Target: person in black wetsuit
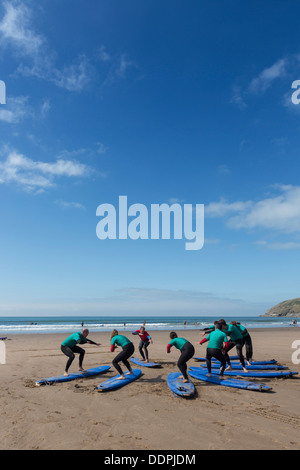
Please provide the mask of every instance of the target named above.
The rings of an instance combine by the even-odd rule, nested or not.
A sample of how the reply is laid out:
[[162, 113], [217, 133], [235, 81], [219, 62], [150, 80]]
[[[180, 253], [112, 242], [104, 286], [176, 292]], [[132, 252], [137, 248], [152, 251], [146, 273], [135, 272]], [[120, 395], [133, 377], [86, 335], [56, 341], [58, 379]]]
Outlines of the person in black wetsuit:
[[184, 383], [190, 382], [187, 375], [187, 361], [192, 358], [195, 352], [194, 346], [190, 342], [183, 338], [178, 338], [177, 333], [175, 332], [170, 332], [170, 338], [171, 340], [167, 346], [167, 353], [170, 353], [171, 347], [174, 346], [181, 351], [181, 355], [177, 363], [177, 365], [182, 374], [179, 378], [183, 378]]
[[153, 342], [148, 332], [146, 331], [144, 326], [141, 326], [139, 330], [132, 332], [133, 335], [139, 335], [140, 341], [138, 349], [142, 357], [142, 360], [148, 363], [149, 362], [148, 353], [148, 349], [147, 349], [150, 343], [152, 344]]
[[220, 373], [220, 378], [223, 378], [224, 371], [226, 366], [226, 360], [222, 352], [223, 346], [227, 342], [227, 338], [226, 334], [222, 331], [222, 327], [221, 323], [215, 322], [215, 330], [209, 333], [200, 343], [200, 345], [208, 341], [209, 341], [206, 352], [206, 363], [208, 371], [207, 377], [211, 375], [211, 360], [214, 356], [221, 364]]

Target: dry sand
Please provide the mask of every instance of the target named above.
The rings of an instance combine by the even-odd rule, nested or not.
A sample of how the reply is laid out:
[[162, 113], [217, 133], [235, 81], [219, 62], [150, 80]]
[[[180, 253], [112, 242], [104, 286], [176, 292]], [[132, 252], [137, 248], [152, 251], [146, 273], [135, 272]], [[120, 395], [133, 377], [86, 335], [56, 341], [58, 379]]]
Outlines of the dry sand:
[[[114, 392], [100, 393], [95, 391], [94, 387], [115, 374], [113, 368], [105, 375], [49, 386], [35, 387], [35, 380], [45, 377], [62, 374], [67, 359], [60, 351], [60, 344], [67, 334], [13, 335], [6, 341], [7, 363], [0, 366], [1, 419], [0, 434], [0, 450], [57, 449], [145, 450], [270, 449], [288, 450], [300, 448], [300, 406], [299, 401], [300, 375], [287, 379], [267, 379], [262, 381], [272, 386], [272, 392], [264, 393], [240, 390], [217, 386], [194, 380], [198, 395], [193, 399], [186, 399], [173, 396], [167, 385], [167, 374], [177, 370], [176, 364], [180, 352], [173, 347], [170, 354], [166, 354], [168, 331], [152, 331], [154, 344], [149, 346], [150, 360], [161, 362], [163, 367], [159, 369], [142, 368], [143, 376], [138, 380]], [[254, 359], [259, 360], [275, 359], [280, 363], [300, 373], [300, 366], [292, 363], [292, 342], [300, 339], [300, 328], [258, 329], [251, 331], [254, 348]], [[115, 353], [109, 351], [109, 333], [90, 333], [90, 339], [100, 342], [102, 346], [85, 345], [86, 352], [84, 366], [89, 368], [101, 365], [110, 365]], [[199, 330], [187, 330], [177, 333], [196, 345], [196, 356], [204, 356], [206, 347], [198, 344], [201, 338]], [[72, 364], [70, 372], [77, 370], [78, 362], [77, 357]], [[137, 354], [138, 337], [131, 337], [135, 345]], [[188, 365], [198, 365], [192, 358]]]

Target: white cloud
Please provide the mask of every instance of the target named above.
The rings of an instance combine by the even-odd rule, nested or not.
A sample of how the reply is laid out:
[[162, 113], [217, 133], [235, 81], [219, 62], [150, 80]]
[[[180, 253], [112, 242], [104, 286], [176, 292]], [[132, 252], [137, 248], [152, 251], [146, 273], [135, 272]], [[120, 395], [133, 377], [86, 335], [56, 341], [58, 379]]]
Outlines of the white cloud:
[[243, 109], [247, 107], [243, 97], [243, 93], [240, 87], [235, 84], [234, 83], [232, 90], [231, 102], [235, 104], [241, 109]]
[[62, 200], [58, 200], [54, 202], [64, 209], [79, 209], [84, 210], [86, 209], [84, 205], [80, 203], [73, 202], [69, 202]]
[[96, 54], [97, 58], [104, 62], [106, 62], [110, 60], [111, 58], [109, 53], [107, 53], [107, 52], [104, 45], [102, 45], [96, 52]]
[[185, 315], [214, 315], [217, 319], [221, 316], [235, 316], [259, 314], [263, 314], [268, 308], [268, 303], [248, 302], [244, 300], [240, 299], [219, 296], [209, 293], [196, 291], [163, 289], [151, 288], [146, 289], [140, 288], [127, 288], [114, 291], [109, 295], [94, 299], [79, 299], [75, 302], [69, 301], [64, 302], [60, 301], [48, 303], [33, 303], [29, 304], [25, 302], [12, 305], [0, 304], [0, 311], [21, 312], [22, 315], [39, 311], [39, 315], [56, 314], [65, 315], [72, 314], [77, 311], [84, 311], [91, 315], [129, 315], [141, 318], [141, 311], [145, 316], [150, 315], [160, 316], [173, 315], [183, 316], [183, 311]]
[[28, 97], [21, 96], [17, 97], [11, 97], [7, 98], [7, 104], [3, 107], [0, 108], [0, 121], [2, 121], [10, 124], [14, 124], [20, 122], [25, 117], [32, 116], [32, 112], [28, 104]]
[[249, 86], [249, 91], [254, 93], [261, 92], [265, 92], [267, 89], [275, 79], [283, 77], [286, 73], [286, 69], [288, 65], [288, 59], [284, 58], [277, 61], [271, 66], [263, 70], [257, 77], [252, 80]]
[[77, 62], [71, 65], [65, 66], [62, 70], [54, 69], [54, 75], [51, 79], [57, 86], [68, 90], [69, 91], [81, 91], [87, 86], [90, 81], [92, 74], [93, 74], [91, 65], [90, 65], [88, 60], [85, 56], [81, 56]]
[[218, 202], [212, 202], [205, 206], [205, 216], [212, 217], [219, 217], [226, 216], [233, 213], [243, 213], [249, 209], [253, 205], [252, 201], [245, 201], [247, 202], [239, 201], [231, 203], [226, 202], [223, 198]]
[[35, 32], [32, 22], [32, 11], [26, 6], [20, 2], [9, 3], [8, 1], [4, 1], [3, 5], [5, 12], [0, 24], [0, 44], [3, 47], [11, 47], [15, 55], [29, 61], [29, 63], [20, 63], [16, 71], [24, 76], [31, 76], [52, 82], [56, 85], [69, 91], [80, 91], [85, 88], [90, 81], [92, 72], [92, 68], [84, 56], [79, 57], [72, 65], [65, 65], [61, 70], [55, 66], [56, 53], [49, 48], [47, 41], [45, 37]]
[[90, 169], [85, 165], [74, 161], [58, 159], [54, 162], [47, 162], [35, 161], [13, 150], [9, 150], [6, 160], [0, 162], [0, 183], [12, 184], [16, 184], [28, 191], [44, 190], [55, 185], [56, 178], [61, 177], [84, 177], [90, 174]]
[[224, 200], [210, 203], [205, 209], [205, 215], [209, 217], [225, 217], [227, 226], [236, 229], [242, 229], [240, 228], [251, 229], [257, 228], [264, 229], [269, 229], [289, 233], [300, 231], [300, 186], [280, 185], [275, 187], [279, 193], [258, 201], [241, 201], [229, 203]]
[[41, 49], [44, 44], [44, 38], [40, 35], [36, 34], [31, 27], [31, 17], [32, 17], [30, 9], [20, 2], [12, 3], [4, 0], [3, 5], [5, 13], [0, 23], [1, 43], [5, 43], [14, 47], [15, 52], [19, 55], [27, 55], [33, 57], [35, 57], [40, 54]]

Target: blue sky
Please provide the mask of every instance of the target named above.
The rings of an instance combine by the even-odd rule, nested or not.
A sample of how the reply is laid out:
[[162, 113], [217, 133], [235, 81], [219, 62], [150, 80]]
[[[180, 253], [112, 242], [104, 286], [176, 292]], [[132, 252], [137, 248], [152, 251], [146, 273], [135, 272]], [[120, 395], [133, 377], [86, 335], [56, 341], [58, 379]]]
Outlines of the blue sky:
[[[292, 82], [300, 79], [299, 5], [291, 1], [147, 1], [120, 1], [46, 0], [42, 2], [5, 0], [0, 3], [0, 79], [6, 83], [6, 104], [0, 104], [0, 219], [0, 315], [123, 315], [158, 315], [177, 314], [227, 316], [260, 315], [276, 303], [299, 295], [300, 203], [299, 160], [300, 105], [292, 104]], [[127, 195], [129, 204], [141, 203], [149, 207], [154, 203], [205, 204], [205, 244], [201, 251], [185, 251], [185, 240], [99, 240], [96, 235], [96, 208], [103, 203], [117, 204], [119, 195]]]

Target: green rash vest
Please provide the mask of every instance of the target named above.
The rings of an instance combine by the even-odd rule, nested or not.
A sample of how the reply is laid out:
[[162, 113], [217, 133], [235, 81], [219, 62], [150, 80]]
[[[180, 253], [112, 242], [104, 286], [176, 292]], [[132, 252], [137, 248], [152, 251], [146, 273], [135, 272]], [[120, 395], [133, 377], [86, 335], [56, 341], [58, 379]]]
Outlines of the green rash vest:
[[243, 336], [244, 337], [248, 335], [249, 335], [249, 334], [246, 328], [243, 326], [239, 324], [236, 325], [236, 326], [242, 334]]
[[126, 336], [122, 335], [117, 335], [113, 337], [111, 341], [111, 345], [115, 345], [116, 344], [121, 347], [123, 348], [126, 344], [131, 343], [131, 342]]
[[182, 338], [173, 338], [169, 343], [171, 346], [175, 346], [177, 349], [182, 350], [183, 346], [188, 342], [186, 339]]
[[228, 329], [226, 330], [225, 331], [226, 335], [227, 333], [228, 335], [232, 341], [235, 341], [239, 339], [243, 339], [243, 337], [241, 333], [238, 328], [233, 325], [229, 324], [231, 325], [228, 325]]
[[62, 346], [69, 346], [67, 347], [72, 348], [78, 343], [86, 343], [87, 341], [87, 340], [80, 332], [76, 332], [71, 335], [63, 341]]
[[216, 329], [218, 330], [215, 330], [206, 336], [206, 339], [210, 340], [207, 347], [209, 348], [218, 349], [222, 349], [224, 341], [225, 342], [227, 342], [227, 338], [226, 334], [221, 331], [222, 330]]

